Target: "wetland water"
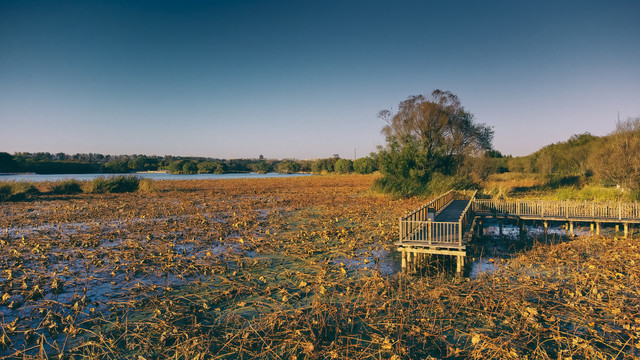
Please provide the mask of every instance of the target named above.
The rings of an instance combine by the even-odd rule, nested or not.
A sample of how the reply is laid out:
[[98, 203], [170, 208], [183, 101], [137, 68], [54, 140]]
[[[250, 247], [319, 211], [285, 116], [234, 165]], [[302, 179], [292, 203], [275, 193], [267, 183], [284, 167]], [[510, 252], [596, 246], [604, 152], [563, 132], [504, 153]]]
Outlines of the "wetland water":
[[204, 174], [195, 174], [189, 175], [162, 173], [126, 173], [116, 174], [97, 173], [93, 174], [51, 174], [47, 175], [43, 174], [14, 174], [4, 175], [0, 174], [0, 181], [23, 181], [30, 182], [57, 181], [74, 179], [80, 181], [90, 181], [100, 177], [109, 177], [125, 175], [130, 175], [145, 179], [160, 180], [204, 180], [227, 179], [282, 178], [306, 176], [311, 176], [311, 174], [289, 174], [269, 173], [265, 174], [251, 173]]
[[[467, 249], [467, 262], [471, 262], [467, 275], [471, 278], [475, 278], [484, 273], [495, 272], [499, 264], [507, 265], [510, 259], [522, 252], [529, 250], [538, 244], [555, 244], [571, 240], [576, 237], [590, 235], [590, 229], [587, 223], [582, 224], [576, 223], [574, 229], [575, 237], [571, 236], [565, 224], [561, 222], [550, 222], [546, 235], [541, 222], [527, 222], [523, 232], [514, 220], [502, 221], [502, 231], [500, 231], [500, 221], [488, 218], [483, 220], [484, 224], [482, 234], [474, 239]], [[603, 225], [601, 233], [610, 236], [616, 236], [612, 226]]]
[[[532, 356], [532, 344], [549, 357], [598, 358], [632, 358], [637, 355], [635, 334], [638, 324], [638, 240], [597, 237], [568, 238], [561, 223], [552, 223], [545, 236], [540, 223], [527, 223], [527, 236], [521, 236], [515, 223], [504, 222], [500, 236], [498, 223], [486, 218], [482, 237], [469, 246], [465, 276], [475, 277], [469, 281], [452, 280], [455, 267], [445, 259], [432, 261], [443, 276], [398, 276], [399, 258], [394, 246], [399, 216], [420, 206], [422, 199], [391, 199], [366, 195], [376, 176], [317, 176], [282, 179], [219, 181], [158, 181], [150, 193], [79, 194], [0, 204], [0, 358], [156, 358], [383, 358], [510, 358]], [[477, 276], [497, 269], [496, 276]]]

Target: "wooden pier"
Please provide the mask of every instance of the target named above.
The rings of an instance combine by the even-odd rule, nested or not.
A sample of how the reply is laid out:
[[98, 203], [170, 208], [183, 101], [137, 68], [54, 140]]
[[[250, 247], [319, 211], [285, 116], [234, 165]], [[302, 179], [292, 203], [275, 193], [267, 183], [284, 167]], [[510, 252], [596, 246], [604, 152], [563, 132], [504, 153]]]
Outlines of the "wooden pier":
[[480, 224], [483, 217], [518, 219], [518, 221], [537, 220], [542, 221], [546, 231], [549, 221], [559, 221], [567, 223], [570, 235], [574, 235], [574, 223], [591, 223], [591, 232], [600, 235], [601, 223], [615, 223], [617, 229], [620, 223], [624, 226], [624, 236], [628, 238], [630, 226], [640, 223], [640, 203], [560, 201], [538, 200], [506, 200], [476, 199], [476, 192], [449, 191], [426, 204], [419, 209], [400, 219], [399, 226], [399, 241], [395, 243], [401, 253], [402, 268], [413, 272], [426, 255], [448, 255], [457, 257], [457, 273], [462, 271], [466, 254], [466, 246], [473, 237], [476, 222]]

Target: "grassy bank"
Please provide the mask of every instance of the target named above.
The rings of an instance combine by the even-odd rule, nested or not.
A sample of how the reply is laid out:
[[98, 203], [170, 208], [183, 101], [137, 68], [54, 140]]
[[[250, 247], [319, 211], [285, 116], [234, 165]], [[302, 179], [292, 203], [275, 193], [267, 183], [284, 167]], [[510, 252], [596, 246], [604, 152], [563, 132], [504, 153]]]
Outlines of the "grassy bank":
[[583, 178], [576, 176], [543, 176], [538, 174], [524, 173], [508, 173], [492, 174], [481, 184], [483, 194], [492, 197], [517, 198], [535, 198], [553, 200], [571, 200], [604, 202], [611, 201], [640, 201], [638, 193], [614, 186], [606, 186], [590, 183]]
[[0, 346], [0, 355], [30, 358], [50, 357], [119, 359], [143, 357], [147, 359], [334, 358], [496, 358], [632, 358], [640, 354], [640, 304], [638, 239], [583, 238], [555, 245], [540, 244], [498, 268], [497, 272], [470, 280], [445, 274], [433, 277], [400, 277], [393, 273], [398, 260], [392, 244], [397, 235], [397, 218], [423, 202], [416, 199], [395, 200], [367, 193], [375, 176], [341, 176], [279, 179], [215, 180], [155, 182], [155, 193], [88, 194], [26, 202], [4, 203], [0, 219], [1, 251], [0, 310], [4, 316]]
[[53, 195], [73, 195], [81, 193], [122, 193], [139, 191], [144, 192], [153, 191], [153, 180], [149, 179], [143, 179], [133, 176], [116, 176], [112, 177], [100, 177], [90, 181], [67, 180], [55, 182], [10, 182], [0, 183], [0, 202], [5, 201], [19, 201], [32, 200]]

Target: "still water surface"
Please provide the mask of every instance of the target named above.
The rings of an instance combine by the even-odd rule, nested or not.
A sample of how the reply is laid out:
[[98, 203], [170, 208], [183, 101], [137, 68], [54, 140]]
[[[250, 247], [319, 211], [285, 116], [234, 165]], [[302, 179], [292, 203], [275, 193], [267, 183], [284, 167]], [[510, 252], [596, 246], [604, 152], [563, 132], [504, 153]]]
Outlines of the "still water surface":
[[80, 181], [89, 181], [99, 177], [108, 177], [124, 175], [133, 175], [142, 178], [146, 178], [156, 180], [196, 180], [219, 179], [234, 179], [257, 178], [280, 178], [306, 176], [310, 176], [310, 174], [289, 174], [269, 173], [265, 174], [251, 173], [206, 174], [199, 174], [187, 175], [163, 173], [142, 173], [112, 174], [97, 173], [95, 174], [55, 174], [51, 175], [27, 174], [0, 175], [0, 181], [24, 181], [31, 182], [52, 181], [57, 181], [73, 179]]

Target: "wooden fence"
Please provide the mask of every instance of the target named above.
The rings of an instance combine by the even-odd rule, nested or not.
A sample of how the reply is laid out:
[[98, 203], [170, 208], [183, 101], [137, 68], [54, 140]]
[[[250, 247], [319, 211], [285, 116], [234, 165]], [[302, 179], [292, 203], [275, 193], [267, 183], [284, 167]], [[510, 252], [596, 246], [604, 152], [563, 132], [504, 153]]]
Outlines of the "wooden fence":
[[640, 221], [640, 203], [635, 202], [631, 203], [614, 202], [602, 203], [594, 202], [534, 200], [504, 200], [476, 199], [473, 204], [473, 212], [480, 214], [489, 214], [494, 213], [502, 215], [511, 215], [519, 217], [527, 217], [545, 219], [572, 219], [599, 220]]

